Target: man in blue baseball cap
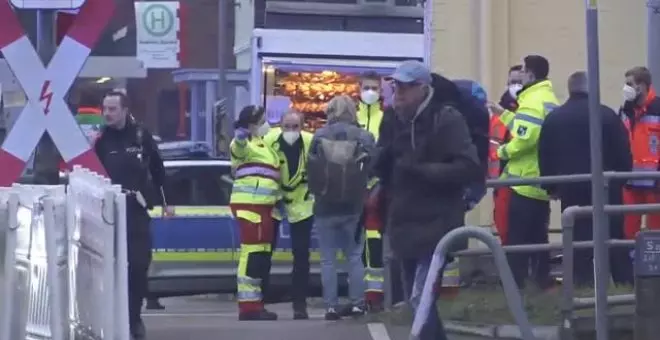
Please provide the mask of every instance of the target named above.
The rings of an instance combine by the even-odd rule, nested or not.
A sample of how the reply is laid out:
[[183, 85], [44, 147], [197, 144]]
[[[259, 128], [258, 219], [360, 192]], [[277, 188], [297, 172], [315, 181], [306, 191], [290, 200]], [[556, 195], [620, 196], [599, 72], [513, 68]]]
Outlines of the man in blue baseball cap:
[[[378, 145], [381, 152], [375, 168], [383, 186], [387, 210], [385, 232], [388, 236], [393, 254], [402, 264], [405, 288], [415, 310], [420, 306], [421, 293], [435, 247], [441, 238], [448, 232], [463, 225], [465, 210], [464, 193], [467, 187], [484, 176], [463, 115], [459, 110], [460, 93], [458, 87], [450, 80], [440, 77], [434, 81], [428, 68], [421, 61], [403, 61], [392, 75], [386, 79], [392, 81], [394, 89], [394, 113], [382, 121]], [[433, 304], [419, 336], [419, 340], [447, 340], [446, 335], [435, 306], [435, 297], [421, 302]]]
[[431, 73], [427, 67], [421, 62], [414, 60], [410, 60], [402, 63], [398, 66], [393, 74], [385, 79], [393, 82], [395, 91], [393, 104], [396, 109], [397, 113], [409, 113], [411, 116], [407, 118], [411, 119], [414, 114], [416, 109], [428, 95], [428, 91], [432, 80]]

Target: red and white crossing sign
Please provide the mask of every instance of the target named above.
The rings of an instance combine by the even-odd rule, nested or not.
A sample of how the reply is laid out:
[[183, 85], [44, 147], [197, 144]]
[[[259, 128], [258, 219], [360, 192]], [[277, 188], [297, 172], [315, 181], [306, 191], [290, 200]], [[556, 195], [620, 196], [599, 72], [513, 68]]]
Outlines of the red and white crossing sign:
[[32, 152], [36, 147], [44, 132], [48, 132], [68, 166], [79, 165], [105, 175], [103, 167], [65, 102], [64, 97], [85, 63], [92, 49], [113, 15], [115, 7], [114, 0], [87, 0], [82, 7], [78, 16], [46, 68], [44, 66], [11, 7], [9, 1], [0, 0], [0, 49], [8, 65], [25, 91], [28, 101], [0, 149], [0, 186], [9, 186], [19, 178]]

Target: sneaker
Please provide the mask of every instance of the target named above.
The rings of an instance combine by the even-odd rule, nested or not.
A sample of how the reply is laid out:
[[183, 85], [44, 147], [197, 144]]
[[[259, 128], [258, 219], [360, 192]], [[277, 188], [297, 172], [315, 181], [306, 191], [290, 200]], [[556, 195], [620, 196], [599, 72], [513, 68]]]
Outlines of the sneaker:
[[348, 317], [348, 316], [352, 317], [356, 317], [361, 316], [365, 314], [365, 309], [359, 306], [355, 305], [347, 305], [342, 308], [341, 307], [340, 316], [344, 317]]
[[339, 314], [335, 309], [336, 308], [328, 308], [325, 314], [325, 320], [331, 321], [335, 321], [340, 319], [340, 315]]

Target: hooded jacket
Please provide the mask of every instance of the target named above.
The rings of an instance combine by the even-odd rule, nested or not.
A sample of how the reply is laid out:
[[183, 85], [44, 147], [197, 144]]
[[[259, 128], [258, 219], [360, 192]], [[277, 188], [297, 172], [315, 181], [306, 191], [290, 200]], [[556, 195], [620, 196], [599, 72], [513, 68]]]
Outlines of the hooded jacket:
[[378, 143], [380, 154], [375, 170], [387, 190], [386, 227], [394, 253], [401, 258], [417, 258], [431, 255], [439, 240], [448, 232], [463, 225], [465, 212], [464, 193], [467, 186], [483, 177], [483, 173], [463, 115], [456, 107], [459, 97], [458, 87], [446, 78], [442, 78], [440, 82], [434, 82], [434, 89], [430, 89], [426, 99], [422, 103], [413, 119], [405, 121], [397, 117], [392, 110], [388, 110], [381, 125], [380, 137]]

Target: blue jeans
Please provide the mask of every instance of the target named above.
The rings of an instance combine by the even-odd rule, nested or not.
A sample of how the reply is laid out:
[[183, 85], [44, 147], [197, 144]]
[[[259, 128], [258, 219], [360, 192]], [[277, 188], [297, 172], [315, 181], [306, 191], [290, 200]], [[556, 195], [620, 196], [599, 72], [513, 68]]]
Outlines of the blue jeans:
[[[401, 262], [404, 287], [414, 312], [419, 305], [424, 285], [430, 266], [431, 260], [431, 256], [427, 256], [419, 259], [403, 259]], [[433, 304], [419, 337], [420, 340], [447, 340], [446, 334], [435, 304]], [[441, 282], [442, 274], [441, 269], [437, 282]], [[435, 295], [434, 300], [435, 302], [439, 296]]]
[[362, 306], [364, 299], [365, 284], [364, 279], [364, 266], [362, 260], [362, 256], [364, 237], [362, 232], [357, 240], [356, 236], [360, 215], [349, 215], [347, 216], [315, 217], [314, 226], [318, 239], [320, 251], [320, 260], [324, 302], [327, 308], [337, 308], [339, 303], [338, 298], [337, 251], [341, 250], [346, 259], [349, 288], [349, 297], [352, 304]]

